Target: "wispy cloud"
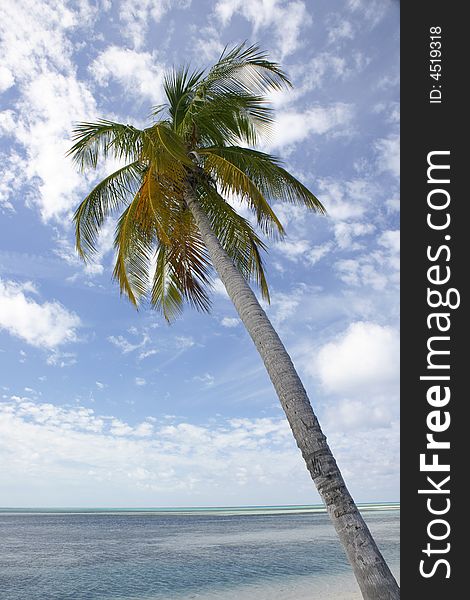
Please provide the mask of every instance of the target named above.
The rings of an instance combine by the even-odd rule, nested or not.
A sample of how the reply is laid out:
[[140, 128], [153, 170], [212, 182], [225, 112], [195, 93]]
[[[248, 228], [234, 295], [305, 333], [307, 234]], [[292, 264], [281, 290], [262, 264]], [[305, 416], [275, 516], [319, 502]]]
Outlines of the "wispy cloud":
[[235, 15], [239, 14], [251, 23], [255, 38], [261, 30], [268, 29], [273, 32], [280, 57], [283, 58], [291, 54], [301, 46], [303, 42], [301, 34], [305, 26], [310, 24], [312, 20], [305, 3], [299, 0], [288, 1], [274, 0], [267, 2], [260, 0], [218, 0], [215, 6], [215, 13], [223, 26], [227, 26]]

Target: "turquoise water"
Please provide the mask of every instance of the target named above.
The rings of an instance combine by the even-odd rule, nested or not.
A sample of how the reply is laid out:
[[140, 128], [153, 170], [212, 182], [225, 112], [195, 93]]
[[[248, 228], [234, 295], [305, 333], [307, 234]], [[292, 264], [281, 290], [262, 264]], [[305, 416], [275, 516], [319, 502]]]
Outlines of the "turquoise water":
[[[241, 507], [158, 509], [2, 509], [0, 516], [0, 599], [5, 600], [215, 600], [242, 600], [255, 597], [260, 600], [347, 599], [357, 598], [357, 589], [349, 567], [327, 516], [321, 507]], [[398, 546], [399, 512], [396, 505], [368, 505], [363, 514], [392, 569], [398, 569]]]
[[[106, 507], [69, 507], [65, 508], [61, 507], [56, 508], [52, 507], [28, 507], [18, 508], [0, 507], [0, 514], [121, 514], [145, 514], [164, 515], [168, 514], [179, 515], [187, 515], [210, 514], [215, 516], [220, 515], [256, 515], [307, 513], [326, 513], [325, 505], [289, 505], [257, 506], [191, 507], [164, 507], [130, 508], [122, 507], [118, 508]], [[358, 505], [361, 511], [369, 511], [399, 509], [399, 503], [371, 503]]]

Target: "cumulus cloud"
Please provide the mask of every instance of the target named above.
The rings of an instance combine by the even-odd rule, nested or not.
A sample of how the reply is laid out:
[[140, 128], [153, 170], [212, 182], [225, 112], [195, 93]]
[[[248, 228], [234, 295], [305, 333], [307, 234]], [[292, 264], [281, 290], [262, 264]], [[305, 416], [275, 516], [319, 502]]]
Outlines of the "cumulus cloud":
[[14, 458], [4, 463], [9, 465], [4, 481], [17, 481], [18, 473], [22, 473], [22, 483], [25, 487], [34, 486], [35, 474], [41, 474], [41, 481], [48, 481], [48, 494], [51, 502], [56, 487], [65, 481], [73, 480], [95, 488], [98, 481], [111, 497], [113, 485], [118, 486], [122, 493], [137, 496], [147, 493], [147, 498], [178, 492], [180, 499], [191, 494], [192, 503], [215, 492], [225, 494], [220, 490], [252, 486], [254, 493], [274, 487], [282, 481], [308, 480], [285, 420], [268, 418], [224, 420], [214, 425], [198, 425], [188, 422], [159, 424], [152, 418], [133, 425], [117, 417], [98, 415], [90, 408], [58, 406], [48, 403], [35, 403], [27, 398], [15, 397], [0, 403], [0, 456], [3, 460], [5, 453]]
[[116, 46], [110, 46], [97, 57], [90, 66], [91, 73], [100, 85], [105, 86], [114, 79], [123, 87], [126, 92], [135, 96], [141, 100], [145, 99], [155, 104], [159, 104], [164, 101], [163, 86], [164, 67], [158, 63], [155, 56], [148, 52], [140, 52]]
[[12, 73], [8, 68], [4, 66], [0, 66], [0, 93], [2, 93], [14, 85], [14, 77]]
[[[85, 492], [82, 502], [87, 502], [87, 493], [93, 493], [94, 501], [103, 505], [115, 505], [117, 490], [123, 504], [210, 504], [215, 495], [220, 503], [231, 504], [236, 499], [245, 498], [247, 503], [319, 501], [285, 419], [269, 417], [220, 419], [207, 424], [196, 424], [188, 421], [176, 422], [173, 417], [160, 420], [150, 417], [133, 424], [118, 417], [98, 414], [92, 409], [80, 406], [74, 407], [35, 402], [26, 397], [13, 396], [0, 402], [0, 459], [4, 465], [3, 482], [8, 497], [16, 498], [16, 490], [20, 490], [20, 505], [40, 488], [45, 505], [57, 503], [57, 490], [61, 490], [63, 505], [77, 505], [76, 487]], [[347, 436], [336, 430], [330, 438], [345, 474], [354, 478], [356, 486], [366, 484], [359, 498], [368, 499], [374, 485], [381, 490], [396, 483], [396, 471], [392, 469], [396, 442], [396, 428], [367, 432], [367, 445], [361, 432], [349, 432]], [[374, 481], [364, 481], [365, 471]]]
[[334, 407], [329, 406], [326, 410], [325, 420], [328, 428], [336, 431], [369, 430], [379, 428], [388, 428], [392, 426], [393, 420], [392, 412], [383, 397], [369, 397], [365, 402], [357, 399], [347, 399], [339, 401]]
[[53, 349], [63, 344], [77, 340], [77, 330], [81, 323], [80, 318], [74, 313], [68, 310], [57, 301], [39, 303], [30, 295], [36, 291], [32, 283], [20, 283], [12, 281], [5, 281], [0, 279], [0, 328], [34, 346], [49, 349]]
[[[93, 16], [93, 10], [84, 2], [79, 4], [73, 12], [61, 2], [27, 2], [9, 3], [0, 22], [0, 51], [4, 68], [15, 74], [15, 82], [22, 95], [14, 107], [13, 116], [15, 126], [10, 133], [26, 154], [27, 160], [23, 162], [22, 183], [29, 183], [33, 190], [29, 195], [30, 202], [38, 207], [44, 220], [60, 216], [76, 203], [78, 191], [82, 190], [83, 178], [78, 175], [70, 161], [64, 155], [70, 144], [70, 132], [75, 121], [93, 118], [96, 113], [95, 102], [86, 84], [78, 80], [71, 57], [73, 47], [68, 38], [69, 33], [89, 21]], [[15, 167], [15, 152], [6, 158], [8, 167]]]
[[360, 322], [353, 322], [348, 328], [334, 340], [324, 345], [319, 351], [315, 360], [314, 371], [321, 383], [328, 392], [338, 394], [349, 394], [358, 392], [371, 393], [371, 390], [379, 390], [384, 387], [397, 382], [399, 370], [399, 336], [394, 328], [371, 322]]

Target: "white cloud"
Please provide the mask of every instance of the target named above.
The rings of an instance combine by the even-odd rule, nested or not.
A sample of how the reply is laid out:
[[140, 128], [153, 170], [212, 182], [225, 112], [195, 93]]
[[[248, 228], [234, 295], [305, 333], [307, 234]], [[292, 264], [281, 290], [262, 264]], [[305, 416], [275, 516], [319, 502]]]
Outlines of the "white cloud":
[[0, 65], [0, 94], [7, 90], [14, 85], [15, 80], [13, 75], [11, 71], [7, 67]]
[[[355, 399], [351, 399], [342, 400], [333, 406], [328, 406], [326, 410], [325, 419], [328, 428], [331, 428], [337, 431], [347, 431], [356, 430], [369, 431], [379, 428], [387, 428], [391, 426], [393, 422], [393, 414], [387, 402], [382, 398], [377, 399], [372, 396], [368, 396], [367, 400], [363, 401]], [[396, 403], [398, 399], [395, 395], [392, 402]]]
[[361, 286], [369, 286], [376, 290], [381, 291], [386, 289], [389, 280], [383, 264], [378, 263], [377, 258], [382, 257], [382, 254], [366, 254], [353, 259], [343, 259], [336, 262], [335, 267], [339, 277], [343, 282], [350, 286], [360, 287]]
[[141, 341], [136, 343], [132, 343], [121, 335], [115, 336], [110, 336], [106, 339], [110, 342], [122, 351], [123, 355], [134, 351], [146, 345], [150, 339], [148, 335], [145, 333]]
[[257, 36], [259, 31], [263, 29], [272, 29], [274, 34], [281, 59], [297, 50], [302, 44], [301, 34], [304, 27], [311, 24], [312, 20], [305, 3], [298, 0], [289, 1], [275, 0], [219, 0], [215, 7], [215, 14], [225, 28], [230, 22], [234, 15], [239, 14], [249, 21], [253, 28], [253, 36]]
[[175, 346], [179, 349], [188, 349], [194, 346], [195, 343], [193, 338], [190, 336], [186, 336], [180, 335], [182, 336], [175, 336], [174, 340], [175, 344]]
[[74, 313], [68, 310], [56, 301], [40, 303], [28, 295], [35, 291], [31, 283], [19, 283], [11, 281], [0, 280], [0, 328], [34, 346], [52, 349], [65, 343], [78, 340], [76, 330], [81, 324], [79, 317]]
[[345, 20], [343, 16], [338, 16], [334, 21], [328, 28], [328, 42], [332, 44], [336, 43], [345, 39], [353, 39], [354, 35], [354, 29], [352, 25], [349, 21]]
[[11, 72], [19, 80], [38, 74], [44, 67], [44, 61], [59, 69], [70, 68], [69, 54], [71, 50], [71, 45], [66, 36], [67, 32], [76, 25], [81, 16], [79, 12], [74, 13], [62, 2], [52, 0], [39, 3], [34, 0], [25, 0], [21, 2], [10, 2], [2, 4], [2, 17], [0, 21], [0, 47], [3, 66]]
[[156, 57], [148, 52], [140, 52], [115, 46], [110, 46], [97, 57], [90, 66], [91, 73], [100, 85], [107, 86], [110, 81], [115, 80], [123, 87], [126, 92], [135, 96], [141, 100], [145, 99], [155, 104], [162, 103], [164, 99], [163, 84], [164, 67], [157, 62]]
[[59, 350], [53, 350], [48, 357], [46, 361], [48, 365], [61, 368], [68, 367], [73, 365], [77, 363], [76, 353], [57, 351]]
[[198, 25], [193, 26], [193, 35], [192, 44], [199, 56], [206, 61], [214, 61], [218, 59], [222, 53], [224, 46], [220, 38], [220, 28], [218, 28], [213, 25], [209, 25], [205, 27], [201, 27]]
[[213, 386], [215, 382], [215, 380], [214, 376], [209, 373], [205, 373], [205, 374], [201, 376], [197, 376], [193, 377], [193, 380], [202, 383], [204, 387], [208, 388]]
[[[31, 185], [30, 202], [38, 207], [44, 220], [60, 216], [71, 208], [77, 201], [77, 193], [82, 189], [83, 178], [76, 173], [71, 161], [63, 156], [70, 145], [70, 134], [73, 121], [93, 118], [95, 111], [94, 100], [85, 83], [76, 79], [75, 68], [71, 60], [72, 46], [67, 36], [69, 32], [87, 23], [93, 17], [93, 11], [86, 2], [81, 2], [71, 11], [63, 3], [54, 1], [37, 3], [31, 0], [18, 3], [9, 3], [0, 22], [0, 52], [4, 67], [14, 73], [16, 84], [21, 95], [14, 108], [15, 128], [10, 132], [26, 153], [21, 181]], [[7, 166], [14, 166], [15, 153], [7, 159]]]
[[138, 361], [143, 360], [158, 353], [158, 350], [156, 349], [149, 349], [149, 350], [139, 353]]
[[324, 178], [317, 181], [319, 188], [319, 195], [328, 212], [328, 216], [336, 221], [346, 221], [356, 219], [362, 217], [378, 193], [378, 189], [375, 183], [366, 179], [354, 179], [347, 181], [336, 181], [331, 178]]
[[347, 61], [345, 57], [331, 52], [319, 52], [304, 66], [305, 72], [302, 82], [302, 89], [305, 92], [322, 87], [326, 81], [332, 81], [336, 79], [342, 79], [350, 75], [353, 69], [351, 64]]
[[269, 316], [273, 323], [276, 327], [280, 325], [295, 314], [305, 292], [305, 286], [300, 286], [287, 293], [279, 292], [277, 291], [271, 294], [271, 302], [267, 310]]
[[[4, 467], [3, 475], [4, 495], [13, 504], [24, 505], [24, 499], [40, 489], [44, 505], [57, 503], [57, 490], [62, 490], [59, 503], [63, 505], [88, 505], [89, 493], [93, 494], [95, 505], [112, 505], [119, 491], [121, 505], [134, 506], [154, 503], [157, 493], [159, 505], [209, 504], [214, 503], [229, 505], [241, 497], [249, 504], [317, 502], [317, 497], [285, 418], [243, 418], [221, 419], [208, 424], [185, 422], [171, 424], [173, 417], [164, 420], [164, 424], [151, 417], [134, 424], [117, 417], [97, 414], [92, 409], [83, 407], [56, 406], [50, 403], [36, 403], [26, 398], [15, 396], [0, 403], [0, 458]], [[330, 442], [346, 477], [354, 482], [353, 491], [364, 486], [359, 497], [368, 501], [374, 485], [379, 489], [396, 486], [396, 426], [366, 431], [349, 427], [344, 434], [337, 428], [330, 430]], [[83, 493], [77, 496], [77, 485]], [[347, 419], [351, 416], [344, 407]]]
[[313, 135], [322, 135], [345, 127], [350, 123], [352, 116], [352, 110], [351, 106], [341, 103], [327, 106], [314, 106], [302, 112], [294, 111], [282, 111], [278, 112], [269, 137], [269, 141], [266, 145], [269, 150], [280, 148], [285, 148], [296, 144], [304, 140]]
[[135, 384], [140, 387], [145, 386], [147, 382], [145, 378], [139, 377], [135, 377]]
[[240, 325], [241, 322], [239, 318], [231, 317], [225, 317], [221, 319], [221, 324], [223, 327], [230, 328], [234, 328]]
[[355, 238], [371, 234], [375, 231], [375, 227], [372, 223], [350, 222], [339, 222], [334, 224], [334, 231], [337, 244], [342, 249], [355, 249], [356, 245], [352, 242]]
[[24, 171], [22, 165], [23, 161], [19, 155], [15, 152], [12, 152], [9, 156], [2, 152], [0, 152], [0, 206], [2, 211], [15, 212], [14, 206], [12, 202], [14, 194], [20, 189], [22, 184]]
[[384, 326], [371, 322], [354, 322], [340, 335], [334, 340], [324, 345], [318, 352], [313, 370], [327, 391], [332, 393], [347, 394], [361, 392], [370, 394], [372, 390], [379, 390], [386, 386], [397, 382], [399, 370], [399, 337], [395, 329], [389, 326]]
[[400, 174], [400, 137], [396, 134], [392, 134], [375, 142], [375, 147], [377, 154], [377, 163], [380, 170], [389, 172], [393, 175], [398, 178]]
[[364, 19], [369, 22], [371, 27], [373, 27], [381, 21], [389, 7], [394, 4], [398, 7], [398, 3], [395, 3], [391, 0], [347, 0], [347, 6], [352, 14], [358, 14], [361, 19], [361, 23], [364, 24]]
[[37, 176], [40, 181], [37, 187], [38, 194], [31, 195], [31, 202], [39, 207], [44, 221], [59, 216], [73, 207], [79, 199], [78, 191], [84, 189], [85, 179], [76, 170], [71, 161], [65, 155], [71, 144], [70, 137], [74, 122], [80, 120], [90, 120], [96, 112], [94, 100], [85, 84], [76, 80], [75, 76], [65, 76], [52, 71], [39, 76], [29, 83], [23, 94], [22, 105], [22, 115], [17, 133], [17, 139], [26, 149], [28, 157], [27, 175], [32, 180]]
[[298, 239], [300, 240], [284, 240], [275, 244], [276, 250], [282, 254], [282, 256], [292, 261], [297, 261], [300, 257], [301, 259], [310, 248], [310, 244], [308, 240]]
[[[0, 459], [7, 451], [14, 459], [5, 463], [9, 466], [3, 483], [18, 483], [18, 472], [23, 486], [33, 486], [36, 478], [47, 481], [48, 493], [52, 495], [57, 485], [70, 479], [95, 488], [97, 481], [110, 497], [116, 485], [124, 496], [151, 498], [157, 491], [160, 498], [177, 493], [180, 500], [185, 497], [209, 500], [209, 495], [220, 494], [228, 504], [234, 488], [249, 486], [255, 494], [283, 483], [306, 480], [309, 487], [307, 475], [291, 437], [287, 423], [282, 419], [238, 419], [209, 426], [184, 423], [157, 426], [154, 418], [132, 425], [120, 418], [97, 415], [92, 409], [81, 407], [73, 408], [45, 403], [37, 404], [23, 398], [16, 397], [0, 404]], [[232, 473], [238, 473], [232, 483], [228, 485]]]
[[373, 107], [373, 111], [379, 114], [383, 114], [384, 118], [386, 122], [395, 125], [399, 124], [400, 119], [400, 106], [399, 102], [393, 101], [387, 102], [380, 102]]
[[399, 283], [400, 267], [400, 259], [399, 255], [400, 245], [400, 238], [398, 230], [386, 230], [381, 233], [377, 239], [377, 246], [375, 249], [371, 247], [364, 253], [356, 255], [355, 258], [347, 258], [339, 260], [335, 263], [335, 268], [341, 280], [348, 285], [353, 286], [370, 286], [376, 290], [385, 290], [387, 287], [394, 286], [398, 287]]
[[137, 3], [133, 0], [121, 0], [119, 4], [119, 17], [123, 25], [121, 29], [121, 34], [132, 42], [135, 48], [139, 48], [144, 45], [148, 31], [150, 22], [159, 23], [163, 17], [170, 8], [187, 8], [190, 4], [192, 0], [141, 0]]
[[333, 244], [331, 242], [327, 242], [320, 245], [315, 246], [308, 252], [306, 256], [307, 262], [313, 266], [329, 253], [330, 253], [333, 248]]

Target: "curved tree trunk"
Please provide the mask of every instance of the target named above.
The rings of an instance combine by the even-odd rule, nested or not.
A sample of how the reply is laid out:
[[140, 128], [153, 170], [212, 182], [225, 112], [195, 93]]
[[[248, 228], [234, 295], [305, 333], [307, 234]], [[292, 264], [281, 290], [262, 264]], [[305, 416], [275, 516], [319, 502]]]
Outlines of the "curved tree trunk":
[[384, 560], [369, 530], [357, 508], [347, 488], [315, 415], [304, 387], [284, 346], [253, 292], [220, 244], [212, 230], [208, 218], [192, 193], [188, 192], [186, 202], [193, 216], [219, 276], [240, 317], [260, 354], [276, 391], [304, 460], [347, 554], [363, 596], [364, 600], [398, 600], [400, 596], [399, 588], [388, 566]]

